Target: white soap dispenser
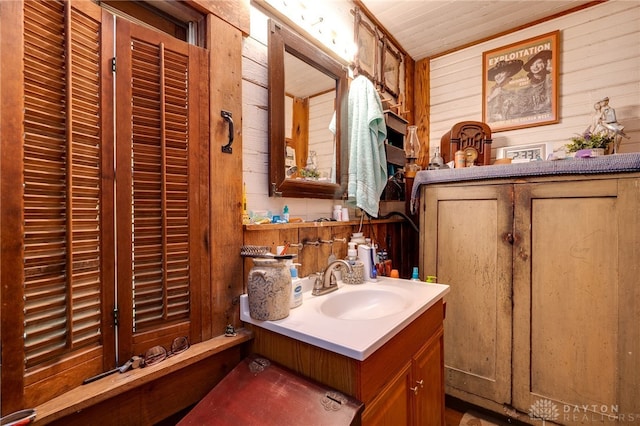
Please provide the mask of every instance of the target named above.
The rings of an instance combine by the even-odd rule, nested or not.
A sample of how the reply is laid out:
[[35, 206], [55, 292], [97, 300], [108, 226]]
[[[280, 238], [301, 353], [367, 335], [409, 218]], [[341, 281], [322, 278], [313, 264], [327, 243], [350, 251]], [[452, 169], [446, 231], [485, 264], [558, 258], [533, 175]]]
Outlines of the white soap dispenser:
[[348, 261], [351, 265], [354, 265], [357, 259], [357, 255], [358, 255], [356, 248], [356, 243], [354, 242], [349, 242], [348, 245], [347, 257]]
[[298, 277], [297, 263], [291, 264], [290, 270], [292, 283], [291, 288], [291, 293], [290, 308], [295, 308], [301, 305], [303, 301], [303, 296], [302, 279]]

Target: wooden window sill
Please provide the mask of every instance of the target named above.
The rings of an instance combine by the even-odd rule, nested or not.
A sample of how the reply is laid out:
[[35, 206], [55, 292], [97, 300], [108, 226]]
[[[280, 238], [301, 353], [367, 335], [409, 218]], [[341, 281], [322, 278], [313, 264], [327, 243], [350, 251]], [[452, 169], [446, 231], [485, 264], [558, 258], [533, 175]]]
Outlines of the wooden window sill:
[[187, 351], [167, 359], [154, 366], [132, 370], [122, 373], [115, 373], [91, 383], [79, 386], [68, 392], [46, 402], [36, 407], [36, 422], [47, 423], [64, 417], [111, 398], [203, 360], [211, 356], [250, 340], [252, 336], [251, 330], [239, 329], [235, 337], [218, 336], [207, 341], [192, 345]]

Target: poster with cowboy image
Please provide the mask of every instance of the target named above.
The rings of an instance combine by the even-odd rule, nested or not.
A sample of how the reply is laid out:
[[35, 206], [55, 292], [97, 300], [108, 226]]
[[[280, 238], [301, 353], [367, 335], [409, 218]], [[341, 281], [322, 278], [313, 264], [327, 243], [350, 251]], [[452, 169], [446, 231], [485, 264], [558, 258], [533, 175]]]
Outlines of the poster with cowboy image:
[[557, 111], [558, 99], [558, 70], [557, 63], [559, 30], [483, 53], [483, 121], [487, 123], [494, 132], [555, 123], [559, 121]]

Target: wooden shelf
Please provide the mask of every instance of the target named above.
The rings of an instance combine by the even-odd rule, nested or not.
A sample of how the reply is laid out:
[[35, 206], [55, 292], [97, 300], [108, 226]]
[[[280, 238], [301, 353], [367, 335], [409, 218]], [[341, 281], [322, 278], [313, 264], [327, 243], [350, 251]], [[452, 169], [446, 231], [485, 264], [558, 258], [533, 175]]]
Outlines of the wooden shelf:
[[176, 356], [170, 357], [156, 365], [149, 367], [132, 370], [122, 374], [116, 373], [91, 383], [77, 387], [36, 407], [37, 417], [37, 422], [46, 423], [61, 419], [67, 416], [86, 409], [92, 406], [159, 379], [171, 373], [179, 371], [232, 347], [248, 341], [252, 338], [252, 333], [245, 329], [239, 329], [234, 337], [219, 336], [201, 343], [194, 344], [186, 351]]
[[[298, 229], [301, 228], [318, 228], [329, 227], [352, 226], [358, 226], [360, 223], [360, 219], [347, 221], [334, 221], [312, 222], [287, 223], [283, 224], [253, 224], [243, 225], [246, 232], [247, 231], [270, 230]], [[399, 218], [390, 218], [386, 219], [365, 219], [366, 224], [370, 222], [376, 224], [401, 222], [405, 219]]]

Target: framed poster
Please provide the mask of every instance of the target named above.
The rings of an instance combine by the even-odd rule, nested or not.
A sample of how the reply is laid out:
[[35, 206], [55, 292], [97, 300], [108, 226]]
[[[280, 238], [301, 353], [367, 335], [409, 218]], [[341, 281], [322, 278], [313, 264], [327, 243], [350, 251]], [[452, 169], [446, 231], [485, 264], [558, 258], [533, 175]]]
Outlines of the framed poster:
[[355, 21], [355, 38], [357, 46], [357, 51], [355, 63], [358, 73], [367, 76], [375, 85], [377, 82], [376, 68], [378, 65], [378, 40], [374, 28], [366, 22], [362, 20], [361, 15], [356, 8]]
[[385, 90], [389, 92], [392, 96], [397, 97], [400, 92], [399, 81], [400, 83], [400, 68], [402, 60], [402, 57], [399, 51], [393, 47], [385, 36], [383, 43], [382, 68], [382, 84]]
[[558, 122], [558, 44], [559, 30], [483, 53], [483, 121], [489, 125], [494, 132], [550, 124]]

